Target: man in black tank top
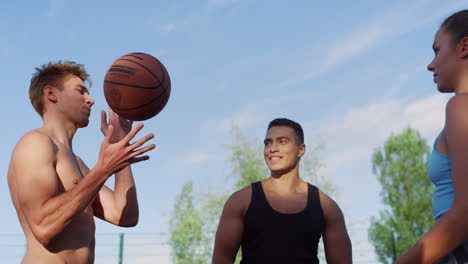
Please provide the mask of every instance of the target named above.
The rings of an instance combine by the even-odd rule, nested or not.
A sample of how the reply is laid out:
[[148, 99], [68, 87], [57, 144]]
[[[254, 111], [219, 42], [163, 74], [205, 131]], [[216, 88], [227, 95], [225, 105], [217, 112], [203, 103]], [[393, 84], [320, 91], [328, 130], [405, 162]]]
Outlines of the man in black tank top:
[[352, 263], [351, 243], [347, 233], [343, 215], [337, 204], [328, 196], [312, 185], [303, 181], [299, 176], [299, 162], [305, 151], [304, 136], [301, 126], [297, 123], [288, 119], [280, 118], [270, 122], [264, 142], [264, 158], [271, 172], [271, 176], [260, 182], [254, 183], [232, 194], [225, 204], [216, 235], [212, 264], [233, 263], [240, 246], [242, 250], [242, 264], [274, 263], [295, 264], [310, 264], [319, 263], [317, 256], [317, 250], [319, 239], [323, 236], [327, 264], [345, 264]]

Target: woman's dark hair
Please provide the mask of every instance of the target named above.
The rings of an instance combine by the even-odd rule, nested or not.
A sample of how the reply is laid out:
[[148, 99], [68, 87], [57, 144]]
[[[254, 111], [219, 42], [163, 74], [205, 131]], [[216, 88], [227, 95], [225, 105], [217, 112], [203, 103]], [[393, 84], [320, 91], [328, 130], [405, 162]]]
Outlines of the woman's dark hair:
[[467, 36], [468, 36], [468, 10], [462, 10], [453, 14], [444, 20], [445, 21], [441, 24], [441, 28], [444, 28], [447, 32], [451, 34], [453, 43], [457, 43], [462, 39]]

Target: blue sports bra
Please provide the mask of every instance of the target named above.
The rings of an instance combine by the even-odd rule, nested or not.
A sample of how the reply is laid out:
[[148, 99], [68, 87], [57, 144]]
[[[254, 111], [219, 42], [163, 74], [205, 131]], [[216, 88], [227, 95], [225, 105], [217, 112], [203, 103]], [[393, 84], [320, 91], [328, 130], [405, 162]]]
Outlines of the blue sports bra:
[[428, 176], [435, 186], [435, 189], [432, 203], [434, 216], [437, 221], [444, 213], [445, 213], [449, 210], [452, 205], [454, 198], [454, 193], [452, 176], [452, 172], [451, 159], [448, 155], [441, 153], [436, 150], [436, 146], [441, 136], [441, 132], [436, 139], [434, 143], [433, 149], [428, 161]]

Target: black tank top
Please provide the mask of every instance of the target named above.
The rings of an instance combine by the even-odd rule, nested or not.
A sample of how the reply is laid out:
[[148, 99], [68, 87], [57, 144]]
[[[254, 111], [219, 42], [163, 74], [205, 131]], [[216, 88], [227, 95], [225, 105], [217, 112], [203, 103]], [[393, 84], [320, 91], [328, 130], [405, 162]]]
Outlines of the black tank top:
[[256, 182], [251, 185], [252, 189], [252, 195], [249, 207], [244, 218], [244, 228], [241, 242], [242, 254], [242, 259], [241, 264], [275, 263], [288, 264], [318, 264], [317, 251], [319, 241], [325, 226], [325, 221], [319, 198], [318, 188], [308, 183], [308, 197], [307, 204], [304, 210], [300, 212], [292, 214], [284, 214], [275, 210], [269, 205], [262, 187], [261, 182]]

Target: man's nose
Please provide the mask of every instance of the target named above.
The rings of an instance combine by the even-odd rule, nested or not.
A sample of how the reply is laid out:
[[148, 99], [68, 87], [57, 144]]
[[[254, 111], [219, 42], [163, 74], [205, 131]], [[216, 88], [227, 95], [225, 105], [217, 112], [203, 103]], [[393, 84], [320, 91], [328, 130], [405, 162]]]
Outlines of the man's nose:
[[90, 106], [94, 105], [94, 100], [88, 93], [87, 98], [87, 102]]

